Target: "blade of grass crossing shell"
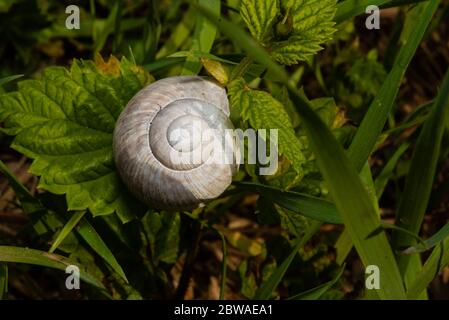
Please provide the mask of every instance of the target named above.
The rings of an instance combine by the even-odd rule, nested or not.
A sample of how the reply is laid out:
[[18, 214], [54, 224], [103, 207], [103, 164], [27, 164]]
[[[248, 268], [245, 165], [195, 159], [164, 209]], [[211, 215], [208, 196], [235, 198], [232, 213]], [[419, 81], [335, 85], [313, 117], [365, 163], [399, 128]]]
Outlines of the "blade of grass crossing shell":
[[243, 49], [256, 61], [266, 66], [270, 72], [287, 86], [292, 100], [303, 120], [307, 135], [321, 171], [329, 186], [330, 192], [342, 219], [350, 233], [356, 248], [362, 260], [365, 265], [376, 265], [382, 270], [381, 277], [382, 285], [378, 293], [382, 299], [405, 299], [405, 293], [400, 275], [390, 246], [384, 232], [365, 240], [368, 235], [380, 225], [380, 220], [373, 205], [358, 176], [357, 172], [350, 162], [344, 151], [328, 128], [295, 88], [289, 84], [289, 79], [284, 69], [272, 60], [269, 54], [254, 41], [243, 29], [216, 15], [205, 7], [196, 6], [197, 10], [215, 23], [221, 32], [229, 37]]
[[433, 0], [417, 5], [413, 10], [418, 10], [422, 13], [419, 20], [416, 22], [416, 26], [414, 32], [410, 33], [409, 37], [400, 51], [397, 59], [392, 69], [388, 75], [378, 94], [371, 104], [363, 119], [349, 148], [348, 153], [350, 159], [351, 159], [357, 170], [361, 170], [363, 166], [368, 159], [383, 129], [394, 104], [395, 99], [407, 67], [412, 59], [439, 4], [439, 0]]
[[74, 213], [73, 214], [69, 220], [64, 226], [58, 234], [50, 249], [49, 250], [50, 253], [53, 253], [64, 240], [83, 217], [85, 215], [86, 211], [82, 211]]
[[80, 222], [76, 230], [81, 236], [97, 254], [105, 260], [127, 283], [129, 283], [123, 270], [110, 250], [93, 227], [87, 220], [88, 219], [83, 218]]

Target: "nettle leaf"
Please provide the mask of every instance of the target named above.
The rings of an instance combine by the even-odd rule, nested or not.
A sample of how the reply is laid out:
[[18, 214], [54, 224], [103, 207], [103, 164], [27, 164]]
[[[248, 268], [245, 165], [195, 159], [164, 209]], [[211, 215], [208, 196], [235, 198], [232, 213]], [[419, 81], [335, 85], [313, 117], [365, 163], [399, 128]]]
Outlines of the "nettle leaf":
[[95, 63], [91, 61], [75, 61], [69, 70], [61, 67], [51, 67], [44, 70], [41, 80], [28, 80], [20, 82], [17, 91], [0, 96], [0, 120], [4, 125], [3, 132], [16, 136], [11, 147], [34, 160], [30, 168], [30, 172], [40, 177], [40, 187], [53, 193], [66, 195], [69, 210], [82, 210], [89, 209], [93, 215], [104, 215], [116, 212], [123, 222], [129, 221], [135, 213], [142, 210], [141, 206], [128, 192], [120, 180], [114, 166], [112, 146], [113, 132], [116, 120], [126, 104], [136, 92], [152, 80], [151, 76], [142, 69], [124, 59], [120, 61], [113, 57], [106, 63], [99, 56]]
[[273, 30], [273, 26], [279, 13], [279, 0], [242, 0], [240, 9], [240, 13], [243, 19], [254, 38], [258, 40], [260, 43], [264, 43], [271, 35]]
[[302, 177], [304, 174], [303, 165], [307, 162], [303, 152], [303, 146], [300, 141], [296, 136], [289, 116], [284, 107], [281, 103], [268, 93], [263, 91], [250, 89], [242, 78], [233, 81], [228, 87], [230, 96], [231, 108], [240, 110], [243, 120], [248, 121], [251, 127], [257, 130], [262, 129], [278, 129], [278, 149], [279, 155], [284, 155], [290, 162], [298, 176]]
[[291, 1], [281, 1], [283, 10], [288, 18], [290, 15], [292, 23], [291, 32], [286, 40], [273, 42], [271, 49], [272, 54], [275, 59], [282, 64], [291, 65], [307, 59], [307, 57], [315, 54], [323, 48], [322, 44], [332, 39], [332, 35], [336, 31], [333, 19], [335, 17], [337, 0], [297, 0]]

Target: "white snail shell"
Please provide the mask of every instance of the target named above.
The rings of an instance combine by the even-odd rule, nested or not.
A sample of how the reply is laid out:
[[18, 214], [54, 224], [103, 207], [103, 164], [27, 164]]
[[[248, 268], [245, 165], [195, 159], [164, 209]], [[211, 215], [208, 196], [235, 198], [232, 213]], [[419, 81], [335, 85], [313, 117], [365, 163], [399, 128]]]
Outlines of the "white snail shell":
[[213, 161], [213, 156], [226, 150], [217, 150], [210, 136], [203, 135], [204, 130], [215, 129], [214, 134], [224, 136], [228, 143], [230, 137], [224, 134], [234, 127], [229, 119], [229, 107], [226, 91], [215, 83], [196, 76], [179, 76], [160, 80], [142, 89], [131, 99], [117, 121], [113, 139], [115, 163], [123, 182], [136, 197], [145, 203], [161, 209], [190, 209], [219, 196], [231, 184], [233, 174], [238, 170], [239, 154], [238, 145], [233, 136], [231, 143], [231, 161]]

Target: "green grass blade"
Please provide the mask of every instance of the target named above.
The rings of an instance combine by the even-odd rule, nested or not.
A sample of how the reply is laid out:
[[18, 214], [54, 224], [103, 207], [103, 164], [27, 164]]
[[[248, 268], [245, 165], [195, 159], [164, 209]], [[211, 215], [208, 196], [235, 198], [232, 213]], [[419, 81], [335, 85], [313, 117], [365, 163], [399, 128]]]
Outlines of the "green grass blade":
[[210, 53], [194, 50], [190, 50], [192, 51], [179, 51], [173, 54], [168, 56], [167, 58], [178, 58], [183, 57], [183, 58], [191, 56], [198, 58], [198, 59], [203, 57], [207, 58], [211, 60], [218, 61], [224, 63], [234, 65], [235, 65], [239, 64], [235, 62], [230, 60], [224, 59]]
[[[192, 44], [191, 51], [199, 51], [207, 53], [210, 51], [214, 42], [217, 31], [216, 26], [210, 22], [202, 15], [197, 15], [195, 29], [194, 34], [192, 40]], [[198, 74], [202, 66], [198, 56], [193, 54], [188, 56], [184, 65], [184, 67], [181, 73], [183, 75], [194, 75]], [[221, 7], [220, 0], [197, 0], [199, 4], [209, 9], [217, 15], [219, 15]]]
[[416, 24], [414, 32], [410, 34], [405, 44], [401, 49], [395, 64], [387, 77], [378, 94], [371, 104], [361, 123], [351, 144], [348, 151], [349, 158], [350, 158], [358, 171], [360, 171], [370, 155], [373, 149], [393, 107], [396, 96], [403, 78], [404, 74], [420, 43], [431, 20], [433, 15], [438, 7], [439, 0], [433, 0], [420, 4], [411, 10], [419, 10], [422, 14]]
[[4, 299], [5, 295], [8, 291], [8, 267], [6, 263], [0, 263], [0, 300]]
[[344, 22], [344, 21], [352, 18], [360, 14], [365, 13], [366, 8], [370, 5], [374, 5], [379, 6], [387, 3], [391, 0], [347, 0], [342, 2], [338, 3], [337, 8], [337, 12], [334, 20], [338, 23]]
[[84, 281], [92, 285], [102, 289], [105, 289], [101, 282], [94, 276], [87, 272], [88, 271], [76, 262], [62, 256], [47, 252], [33, 249], [10, 246], [0, 246], [0, 261], [3, 262], [32, 264], [57, 269], [65, 271], [67, 266], [74, 265], [78, 267], [80, 271], [80, 278]]
[[110, 250], [90, 223], [84, 217], [80, 222], [76, 230], [81, 236], [97, 254], [105, 260], [127, 283], [129, 283], [123, 270]]
[[217, 230], [221, 239], [222, 247], [223, 260], [222, 261], [222, 272], [221, 276], [220, 289], [219, 300], [223, 300], [225, 296], [226, 283], [227, 275], [227, 246], [226, 239], [222, 233]]
[[297, 253], [300, 248], [304, 246], [319, 229], [321, 224], [322, 223], [314, 221], [308, 228], [306, 232], [302, 238], [297, 240], [293, 247], [292, 251], [286, 259], [276, 269], [267, 281], [262, 284], [260, 288], [256, 292], [254, 299], [257, 300], [266, 300], [271, 298], [272, 293], [277, 287], [282, 280], [289, 267]]
[[165, 41], [163, 46], [159, 50], [156, 55], [156, 59], [160, 59], [177, 51], [188, 39], [194, 27], [195, 17], [195, 13], [192, 7], [184, 14], [180, 23], [173, 29], [169, 38]]
[[245, 190], [253, 192], [257, 192], [261, 194], [272, 202], [294, 212], [319, 221], [334, 224], [341, 224], [342, 221], [334, 205], [330, 201], [308, 195], [290, 191], [283, 191], [283, 190], [261, 184], [245, 182], [240, 182], [236, 184], [240, 190]]
[[150, 63], [143, 66], [143, 68], [152, 73], [168, 67], [183, 63], [185, 61], [185, 57], [176, 57], [178, 58], [172, 57], [166, 57], [154, 61]]
[[401, 157], [411, 144], [408, 143], [403, 143], [394, 153], [388, 161], [380, 173], [375, 180], [374, 185], [376, 194], [378, 199], [380, 199], [386, 186], [388, 182], [391, 178], [396, 167], [397, 163]]
[[404, 254], [409, 254], [420, 253], [428, 250], [434, 247], [442, 242], [447, 238], [449, 237], [449, 223], [448, 223], [444, 226], [436, 233], [431, 237], [427, 239], [422, 243], [420, 243], [415, 246], [410, 247], [403, 251]]
[[69, 220], [64, 226], [58, 234], [50, 249], [49, 250], [50, 253], [53, 253], [59, 246], [64, 240], [72, 231], [73, 229], [83, 217], [85, 215], [86, 211], [81, 211], [79, 212], [73, 213], [73, 214]]
[[338, 3], [337, 8], [337, 12], [335, 18], [335, 22], [339, 23], [343, 22], [361, 14], [364, 14], [366, 9], [370, 5], [375, 5], [379, 7], [386, 8], [399, 6], [421, 2], [425, 1], [427, 0], [347, 0], [342, 2]]
[[290, 85], [289, 78], [284, 69], [272, 60], [269, 54], [254, 41], [243, 29], [216, 15], [205, 7], [195, 6], [198, 11], [216, 24], [220, 31], [244, 49], [251, 58], [267, 67], [269, 71], [287, 86], [292, 100], [303, 120], [310, 143], [322, 173], [329, 186], [330, 192], [339, 213], [350, 233], [358, 253], [364, 265], [376, 265], [382, 270], [381, 277], [382, 286], [378, 293], [382, 299], [402, 299], [406, 297], [400, 274], [386, 236], [383, 232], [366, 241], [366, 237], [379, 226], [380, 220], [373, 205], [358, 176], [358, 170], [355, 169], [342, 148], [328, 128], [296, 89]]
[[[335, 248], [337, 252], [336, 260], [337, 264], [342, 265], [346, 259], [347, 256], [350, 252], [353, 246], [350, 234], [346, 228], [341, 234], [337, 240], [335, 244]], [[376, 193], [372, 176], [371, 170], [368, 162], [367, 162], [359, 175], [364, 186], [372, 202], [378, 216], [380, 217], [380, 213], [377, 200]]]
[[30, 192], [14, 175], [4, 163], [0, 159], [0, 171], [8, 181], [10, 186], [11, 186], [20, 202], [25, 213], [30, 214], [40, 211], [45, 210], [45, 209], [42, 205]]
[[345, 268], [344, 264], [340, 269], [336, 277], [330, 281], [311, 289], [288, 298], [287, 300], [317, 300], [325, 293], [330, 289], [336, 284], [343, 274]]
[[[415, 234], [419, 233], [430, 196], [439, 158], [439, 153], [445, 127], [445, 123], [449, 108], [449, 71], [447, 71], [437, 99], [426, 121], [418, 138], [412, 158], [409, 173], [406, 178], [405, 188], [401, 197], [395, 223], [400, 227], [409, 230]], [[393, 233], [393, 242], [397, 248], [407, 247], [415, 243], [414, 239], [402, 233], [396, 233]], [[411, 256], [400, 254], [398, 256], [399, 267], [404, 271], [407, 270], [407, 265]]]
[[20, 78], [24, 76], [23, 74], [17, 74], [19, 75], [14, 75], [6, 77], [0, 79], [0, 87], [7, 83], [15, 80]]
[[384, 232], [379, 233], [375, 237], [365, 238], [380, 225], [380, 220], [371, 198], [360, 180], [357, 172], [344, 151], [328, 129], [318, 116], [311, 110], [306, 109], [303, 101], [293, 94], [292, 99], [296, 106], [303, 106], [297, 110], [303, 117], [312, 148], [317, 157], [317, 161], [323, 175], [329, 186], [330, 192], [339, 213], [351, 237], [355, 247], [364, 265], [376, 265], [384, 271], [381, 275], [381, 289], [377, 291], [381, 299], [403, 299], [405, 295], [400, 274], [394, 259], [393, 253]]
[[344, 229], [342, 233], [341, 233], [334, 246], [336, 250], [336, 263], [339, 265], [343, 265], [344, 262], [351, 251], [353, 247], [353, 243], [350, 235], [347, 229]]
[[425, 263], [421, 271], [417, 275], [407, 291], [407, 299], [418, 299], [426, 289], [431, 282], [449, 263], [449, 238], [447, 238], [436, 247], [435, 247], [431, 254]]

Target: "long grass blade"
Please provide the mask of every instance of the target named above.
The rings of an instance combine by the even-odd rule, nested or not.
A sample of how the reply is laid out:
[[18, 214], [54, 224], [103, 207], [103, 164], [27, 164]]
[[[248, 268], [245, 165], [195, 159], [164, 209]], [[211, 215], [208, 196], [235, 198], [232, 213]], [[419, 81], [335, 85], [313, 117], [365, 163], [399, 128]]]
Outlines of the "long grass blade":
[[81, 236], [97, 254], [105, 260], [128, 284], [128, 280], [122, 268], [110, 250], [93, 227], [88, 221], [87, 219], [83, 218], [80, 222], [76, 230]]
[[85, 215], [86, 211], [81, 211], [73, 214], [69, 220], [60, 231], [57, 236], [50, 249], [49, 250], [50, 253], [53, 253], [59, 246], [64, 240], [72, 231], [73, 229], [83, 217]]
[[324, 294], [336, 284], [343, 274], [345, 268], [344, 264], [340, 269], [336, 277], [330, 281], [320, 285], [316, 287], [288, 298], [287, 300], [317, 300], [321, 298], [323, 294]]
[[0, 171], [8, 181], [10, 186], [11, 186], [20, 202], [25, 213], [32, 214], [39, 211], [46, 210], [41, 204], [19, 180], [15, 176], [4, 163], [0, 159]]
[[411, 144], [408, 143], [403, 143], [394, 153], [383, 168], [379, 175], [377, 177], [374, 182], [375, 190], [378, 199], [380, 199], [386, 186], [388, 182], [391, 178], [396, 167], [397, 163], [401, 157]]
[[411, 10], [419, 10], [421, 14], [420, 18], [416, 23], [414, 32], [410, 33], [409, 37], [400, 51], [397, 59], [392, 69], [388, 75], [378, 94], [371, 104], [348, 150], [348, 155], [358, 171], [360, 171], [373, 150], [379, 136], [382, 131], [394, 104], [395, 99], [405, 72], [419, 45], [432, 18], [439, 4], [439, 0], [433, 0], [420, 4]]
[[447, 238], [436, 247], [435, 247], [431, 254], [425, 263], [421, 271], [417, 275], [414, 280], [409, 287], [407, 291], [407, 299], [415, 299], [419, 298], [426, 289], [431, 282], [449, 263], [449, 238]]
[[91, 274], [77, 262], [56, 254], [28, 248], [9, 246], [0, 246], [0, 261], [3, 262], [32, 264], [57, 269], [65, 271], [68, 265], [74, 265], [78, 267], [80, 271], [80, 278], [86, 282], [101, 289], [105, 289], [101, 282], [96, 277]]
[[269, 186], [255, 183], [243, 182], [238, 182], [236, 184], [240, 190], [245, 190], [253, 192], [257, 192], [261, 194], [272, 202], [277, 204], [291, 211], [319, 221], [334, 224], [341, 224], [342, 221], [333, 203], [327, 200], [300, 193], [290, 191], [286, 191]]
[[427, 239], [422, 243], [420, 243], [415, 246], [410, 247], [403, 251], [404, 254], [409, 254], [420, 253], [428, 250], [434, 247], [442, 242], [447, 238], [449, 237], [449, 223], [448, 223], [444, 226], [436, 233], [431, 237]]
[[[445, 127], [445, 123], [449, 108], [449, 71], [447, 71], [437, 99], [425, 123], [419, 136], [414, 150], [408, 176], [407, 174], [404, 190], [401, 197], [395, 223], [400, 227], [408, 230], [415, 234], [419, 233], [430, 196], [439, 158], [439, 153]], [[411, 246], [415, 244], [415, 240], [411, 237], [403, 233], [393, 232], [393, 243], [398, 248]], [[398, 254], [399, 268], [405, 272], [410, 258], [408, 255]]]
[[361, 14], [365, 13], [366, 8], [371, 5], [373, 5], [384, 8], [394, 7], [426, 1], [427, 0], [344, 0], [346, 1], [339, 2], [337, 6], [337, 12], [335, 18], [335, 22], [339, 23], [343, 22]]
[[6, 77], [0, 79], [0, 87], [7, 83], [11, 82], [24, 76], [23, 74], [17, 74], [19, 75], [14, 75]]

